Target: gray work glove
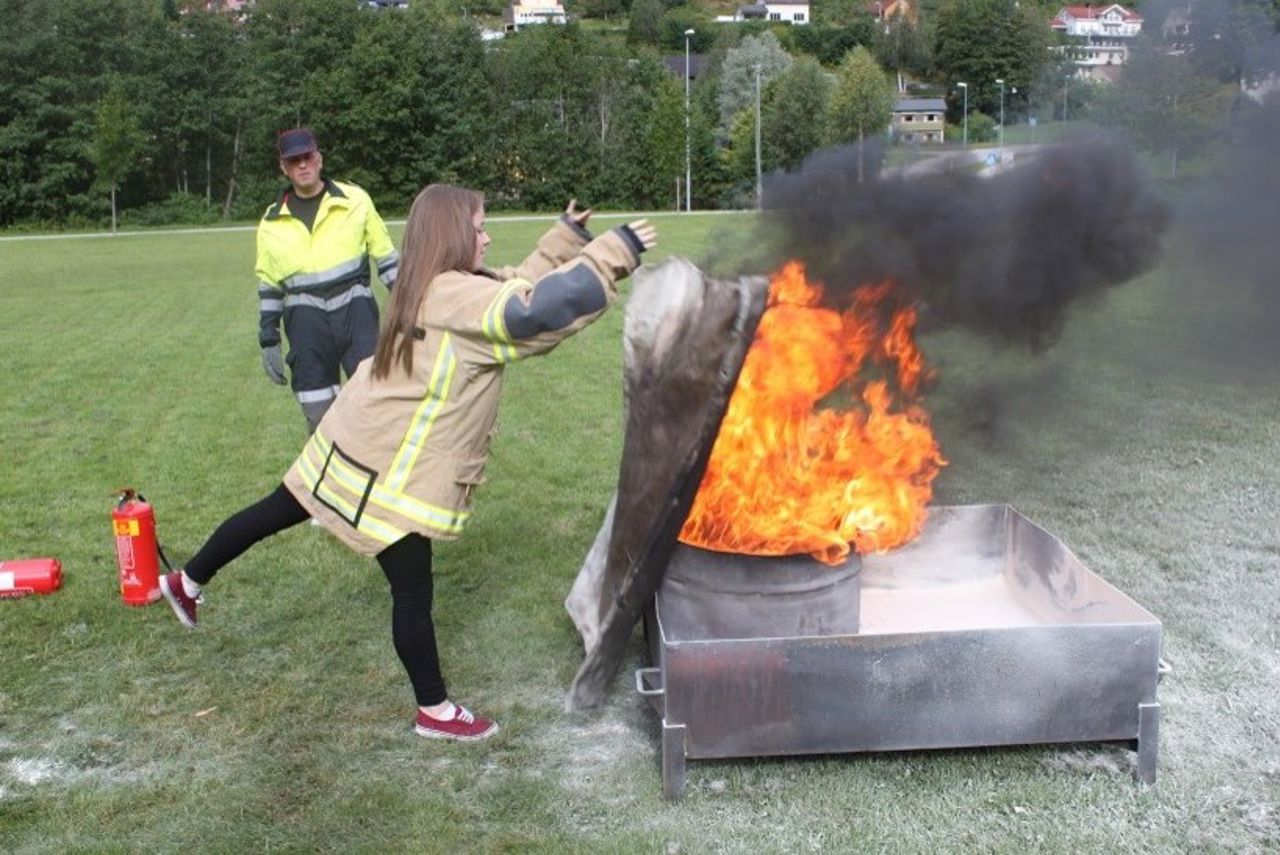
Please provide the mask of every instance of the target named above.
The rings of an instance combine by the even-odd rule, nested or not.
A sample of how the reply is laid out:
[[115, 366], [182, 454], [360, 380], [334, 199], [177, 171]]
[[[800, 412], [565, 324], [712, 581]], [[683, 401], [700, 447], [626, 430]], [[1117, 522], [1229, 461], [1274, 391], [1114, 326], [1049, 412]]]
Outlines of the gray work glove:
[[265, 372], [272, 382], [278, 385], [283, 385], [287, 382], [284, 371], [284, 362], [279, 344], [262, 347], [262, 364]]

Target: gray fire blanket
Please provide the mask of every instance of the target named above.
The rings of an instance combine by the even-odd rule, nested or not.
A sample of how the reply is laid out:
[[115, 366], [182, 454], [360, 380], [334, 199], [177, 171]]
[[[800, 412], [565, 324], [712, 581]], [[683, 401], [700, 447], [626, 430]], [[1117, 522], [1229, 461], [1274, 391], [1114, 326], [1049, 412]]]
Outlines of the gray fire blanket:
[[709, 279], [685, 259], [672, 258], [635, 274], [625, 322], [624, 345], [625, 437], [616, 494], [565, 604], [584, 641], [586, 655], [569, 691], [568, 708], [577, 709], [598, 704], [618, 667], [634, 625], [656, 593], [707, 464], [710, 451], [767, 299], [768, 280], [756, 277], [727, 280]]

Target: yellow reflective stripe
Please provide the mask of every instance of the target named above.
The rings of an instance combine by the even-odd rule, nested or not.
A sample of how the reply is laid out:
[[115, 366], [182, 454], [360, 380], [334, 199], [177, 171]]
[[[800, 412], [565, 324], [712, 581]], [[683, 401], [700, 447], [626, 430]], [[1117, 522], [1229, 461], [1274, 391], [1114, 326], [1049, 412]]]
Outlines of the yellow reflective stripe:
[[[461, 530], [469, 514], [434, 506], [392, 489], [382, 484], [375, 483], [370, 493], [369, 502], [441, 531], [453, 533]], [[361, 497], [369, 480], [366, 475], [352, 469], [335, 456], [330, 460], [330, 468], [339, 484]]]
[[336, 455], [329, 458], [329, 469], [338, 484], [349, 491], [357, 497], [362, 497], [371, 484], [368, 474], [353, 469]]
[[526, 280], [514, 278], [509, 280], [486, 310], [482, 322], [482, 330], [486, 338], [494, 344], [495, 359], [502, 364], [517, 359], [517, 351], [511, 344], [511, 338], [505, 326], [504, 309], [507, 302], [518, 288], [529, 284]]
[[328, 479], [320, 483], [314, 491], [314, 495], [323, 499], [330, 504], [342, 510], [348, 521], [356, 519], [357, 506], [339, 494], [331, 487]]
[[[305, 447], [297, 463], [304, 485], [310, 490], [323, 495], [330, 502], [343, 508], [354, 519], [355, 507], [326, 484], [317, 489], [320, 473], [319, 467], [327, 456], [331, 444], [317, 431]], [[367, 504], [356, 529], [376, 540], [390, 544], [404, 537], [406, 533], [387, 522], [370, 515]], [[351, 488], [342, 480], [351, 478], [351, 471], [336, 456], [331, 462], [330, 469], [341, 486]], [[311, 459], [313, 453], [319, 456], [319, 462]], [[380, 489], [375, 485], [375, 492]], [[363, 494], [363, 487], [358, 493]], [[346, 471], [340, 472], [339, 467]]]
[[429, 433], [431, 427], [445, 402], [457, 364], [457, 359], [453, 351], [450, 334], [445, 332], [433, 369], [426, 395], [414, 414], [409, 427], [392, 463], [391, 470], [386, 480], [387, 487], [398, 494], [403, 488]]
[[[319, 478], [320, 468], [327, 453], [324, 446], [326, 442], [317, 430], [304, 448], [302, 453], [297, 461], [304, 485], [309, 490], [314, 490]], [[308, 456], [313, 453], [318, 456], [319, 460], [313, 460]]]
[[389, 544], [394, 543], [405, 537], [407, 533], [385, 522], [370, 515], [367, 506], [360, 519], [358, 530], [376, 540]]
[[465, 511], [453, 511], [426, 503], [402, 493], [392, 493], [380, 485], [376, 484], [368, 502], [397, 513], [406, 518], [446, 533], [457, 533], [462, 530], [470, 514]]

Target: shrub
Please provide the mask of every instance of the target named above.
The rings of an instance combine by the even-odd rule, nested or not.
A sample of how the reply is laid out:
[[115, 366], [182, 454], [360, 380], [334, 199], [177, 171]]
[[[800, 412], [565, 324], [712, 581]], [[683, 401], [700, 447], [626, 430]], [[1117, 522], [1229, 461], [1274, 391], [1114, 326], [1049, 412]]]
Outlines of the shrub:
[[162, 200], [139, 207], [120, 211], [119, 220], [121, 226], [203, 225], [217, 223], [221, 218], [221, 207], [216, 201], [211, 205], [206, 205], [204, 198], [190, 193], [176, 192]]

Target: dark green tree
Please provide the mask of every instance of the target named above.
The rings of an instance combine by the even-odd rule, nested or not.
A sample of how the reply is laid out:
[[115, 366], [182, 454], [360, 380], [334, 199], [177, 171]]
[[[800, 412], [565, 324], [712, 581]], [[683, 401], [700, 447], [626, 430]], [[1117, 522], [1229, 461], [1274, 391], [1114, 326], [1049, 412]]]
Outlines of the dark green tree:
[[836, 144], [857, 142], [859, 155], [858, 164], [860, 182], [864, 176], [863, 142], [865, 138], [887, 132], [893, 113], [894, 93], [892, 85], [870, 52], [865, 47], [858, 47], [849, 53], [839, 68], [830, 99], [827, 116], [827, 139]]
[[90, 149], [90, 158], [94, 166], [97, 186], [110, 194], [111, 229], [114, 234], [117, 227], [117, 190], [126, 177], [139, 167], [138, 159], [144, 150], [146, 142], [134, 107], [119, 80], [114, 80], [98, 104], [95, 114], [93, 138]]
[[766, 169], [794, 169], [823, 143], [824, 123], [813, 118], [827, 115], [832, 83], [831, 78], [813, 58], [802, 57], [775, 79], [765, 92], [762, 121], [762, 157]]
[[[1046, 17], [1037, 7], [1014, 0], [946, 0], [936, 12], [933, 36], [933, 56], [938, 76], [950, 85], [961, 80], [969, 85], [969, 108], [992, 114], [998, 112], [999, 91], [995, 80], [1004, 78], [1007, 86], [1025, 90], [1051, 58], [1050, 46], [1054, 39]], [[952, 99], [952, 119], [959, 119], [959, 105]]]
[[633, 0], [630, 8], [627, 38], [628, 44], [656, 46], [660, 43], [662, 32], [662, 19], [666, 9], [660, 0]]
[[648, 123], [647, 146], [644, 157], [652, 177], [646, 184], [642, 197], [661, 208], [683, 206], [683, 190], [678, 193], [676, 188], [683, 186], [685, 171], [685, 118], [683, 89], [673, 80], [669, 78], [659, 82], [657, 95], [653, 101]]
[[1199, 72], [1191, 58], [1184, 54], [1170, 54], [1152, 39], [1144, 39], [1131, 51], [1121, 81], [1100, 96], [1094, 112], [1095, 118], [1105, 124], [1125, 130], [1139, 148], [1162, 156], [1168, 164], [1168, 177], [1177, 178], [1182, 159], [1199, 152], [1215, 136], [1229, 93], [1225, 95], [1214, 79]]
[[1191, 4], [1187, 38], [1193, 63], [1198, 73], [1225, 83], [1248, 82], [1277, 72], [1275, 49], [1275, 25], [1267, 5], [1257, 0], [1218, 0]]
[[876, 20], [862, 10], [839, 24], [816, 23], [806, 26], [788, 28], [786, 42], [789, 50], [810, 55], [826, 66], [836, 66], [846, 54], [855, 47], [873, 45], [876, 40]]
[[906, 93], [906, 79], [908, 75], [923, 76], [929, 67], [931, 60], [927, 38], [921, 27], [911, 22], [904, 15], [897, 15], [885, 23], [874, 46], [875, 56], [885, 69], [895, 74], [899, 93]]

